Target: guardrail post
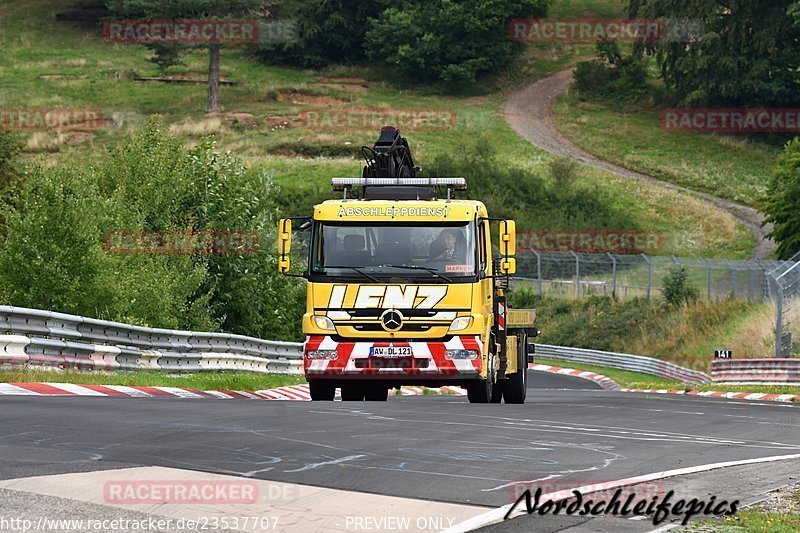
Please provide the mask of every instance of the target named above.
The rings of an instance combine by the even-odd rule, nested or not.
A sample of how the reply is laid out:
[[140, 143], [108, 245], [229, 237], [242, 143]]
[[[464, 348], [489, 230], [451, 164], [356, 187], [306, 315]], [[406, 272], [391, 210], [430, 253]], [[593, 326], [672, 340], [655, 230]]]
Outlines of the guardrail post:
[[569, 251], [575, 258], [575, 270], [576, 296], [579, 297], [581, 296], [580, 291], [580, 260], [578, 255], [573, 251]]
[[609, 252], [607, 252], [608, 257], [612, 260], [612, 297], [616, 300], [616, 291], [617, 277], [616, 258]]
[[646, 262], [648, 266], [648, 273], [646, 293], [646, 298], [649, 302], [651, 296], [652, 274], [652, 266], [651, 262], [648, 257], [644, 254], [640, 254]]

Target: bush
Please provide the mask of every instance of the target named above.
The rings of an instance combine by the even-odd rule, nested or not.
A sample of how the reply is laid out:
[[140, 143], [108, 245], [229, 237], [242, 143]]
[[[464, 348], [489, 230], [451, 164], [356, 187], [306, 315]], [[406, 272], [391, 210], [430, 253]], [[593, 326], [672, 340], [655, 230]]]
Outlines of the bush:
[[[280, 339], [299, 339], [305, 287], [278, 273], [271, 244], [275, 241], [277, 191], [268, 174], [249, 172], [235, 156], [218, 154], [209, 139], [190, 151], [183, 147], [181, 141], [168, 135], [160, 120], [151, 120], [143, 129], [130, 135], [112, 151], [110, 160], [94, 168], [76, 163], [59, 166], [51, 170], [35, 169], [23, 186], [16, 208], [5, 207], [8, 230], [0, 248], [0, 292], [14, 305], [46, 309], [158, 327], [200, 330], [224, 329], [231, 332]], [[256, 231], [264, 248], [253, 254], [241, 254], [111, 253], [104, 248], [104, 236], [113, 231]]]
[[687, 273], [684, 269], [678, 268], [674, 268], [670, 270], [668, 275], [664, 278], [662, 287], [664, 299], [671, 305], [676, 306], [691, 302], [697, 299], [699, 295], [698, 289], [688, 283]]
[[597, 60], [578, 63], [574, 75], [575, 88], [582, 95], [595, 98], [610, 98], [620, 101], [634, 101], [642, 99], [649, 94], [647, 64], [646, 59], [633, 55], [623, 56], [616, 42], [612, 41], [600, 41], [597, 45]]
[[432, 167], [434, 175], [451, 176], [462, 176], [467, 179], [468, 190], [464, 196], [484, 201], [491, 216], [516, 219], [518, 229], [625, 228], [634, 228], [635, 224], [627, 215], [615, 208], [607, 192], [598, 187], [576, 186], [566, 189], [554, 184], [532, 169], [525, 167], [518, 167], [499, 158], [495, 146], [486, 135], [482, 134], [462, 145], [460, 150], [450, 150], [433, 158], [432, 165], [422, 164], [424, 168]]
[[557, 157], [549, 163], [550, 174], [556, 186], [560, 189], [564, 190], [571, 189], [575, 184], [577, 180], [579, 164], [573, 159], [566, 157]]

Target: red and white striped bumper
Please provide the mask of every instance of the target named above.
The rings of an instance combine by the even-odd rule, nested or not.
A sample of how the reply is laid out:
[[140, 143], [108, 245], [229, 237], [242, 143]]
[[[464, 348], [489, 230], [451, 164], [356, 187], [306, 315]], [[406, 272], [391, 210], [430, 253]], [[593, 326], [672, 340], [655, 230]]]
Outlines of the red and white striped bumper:
[[[481, 371], [483, 352], [483, 346], [479, 336], [454, 336], [447, 342], [437, 341], [432, 342], [411, 340], [337, 342], [329, 336], [312, 335], [307, 337], [304, 346], [304, 371], [306, 376], [323, 377], [357, 377], [369, 375], [377, 375], [388, 378], [411, 378], [460, 379], [477, 377]], [[379, 358], [370, 357], [370, 347], [411, 347], [414, 357]], [[475, 350], [479, 353], [476, 359], [457, 359], [453, 360], [445, 358], [445, 351], [455, 349]], [[310, 359], [307, 354], [311, 350], [336, 350], [338, 355], [337, 359]]]

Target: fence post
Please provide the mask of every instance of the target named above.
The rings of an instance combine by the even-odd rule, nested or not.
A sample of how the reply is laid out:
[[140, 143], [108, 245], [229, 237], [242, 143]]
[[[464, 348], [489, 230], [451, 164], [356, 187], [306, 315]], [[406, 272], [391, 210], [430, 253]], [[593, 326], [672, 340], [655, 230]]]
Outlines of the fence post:
[[707, 284], [707, 298], [710, 302], [712, 297], [711, 289], [712, 267], [711, 263], [707, 259], [703, 258], [702, 259], [706, 266], [707, 274], [706, 278]]
[[731, 295], [735, 300], [736, 296], [736, 286], [737, 280], [736, 271], [733, 265], [730, 261], [726, 261], [729, 267], [731, 274]]
[[537, 268], [537, 292], [538, 296], [542, 296], [542, 281], [541, 262], [540, 253], [534, 250], [533, 252], [536, 256]]
[[777, 285], [777, 298], [776, 321], [776, 349], [775, 356], [779, 358], [782, 357], [782, 351], [781, 347], [782, 341], [782, 323], [783, 301], [783, 289], [778, 282]]
[[616, 300], [616, 287], [617, 279], [616, 258], [609, 252], [607, 252], [608, 257], [612, 260], [612, 271], [613, 275], [612, 282], [612, 297]]
[[648, 267], [648, 273], [646, 293], [646, 298], [649, 302], [651, 296], [652, 276], [652, 266], [651, 262], [648, 257], [644, 254], [640, 254], [647, 263]]
[[576, 296], [579, 297], [581, 296], [580, 291], [580, 260], [578, 255], [573, 251], [569, 251], [575, 258], [576, 263], [575, 264], [575, 268], [576, 290]]

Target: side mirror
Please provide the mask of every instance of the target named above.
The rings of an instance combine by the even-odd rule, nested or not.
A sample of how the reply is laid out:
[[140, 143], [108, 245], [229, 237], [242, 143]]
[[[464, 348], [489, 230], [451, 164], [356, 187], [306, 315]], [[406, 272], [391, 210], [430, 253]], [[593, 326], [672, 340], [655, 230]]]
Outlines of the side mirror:
[[504, 220], [500, 222], [499, 228], [500, 246], [500, 250], [502, 255], [507, 258], [515, 255], [516, 250], [515, 239], [515, 222], [512, 220]]
[[280, 256], [278, 266], [281, 273], [285, 274], [289, 272], [290, 266], [290, 260], [288, 256], [291, 248], [292, 223], [290, 219], [280, 219], [278, 226], [278, 249]]
[[510, 275], [516, 273], [516, 260], [513, 258], [509, 258], [505, 257], [500, 260], [499, 268], [500, 272], [504, 275]]

